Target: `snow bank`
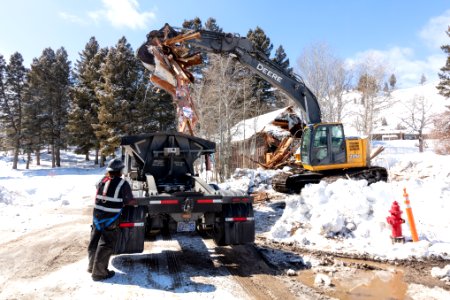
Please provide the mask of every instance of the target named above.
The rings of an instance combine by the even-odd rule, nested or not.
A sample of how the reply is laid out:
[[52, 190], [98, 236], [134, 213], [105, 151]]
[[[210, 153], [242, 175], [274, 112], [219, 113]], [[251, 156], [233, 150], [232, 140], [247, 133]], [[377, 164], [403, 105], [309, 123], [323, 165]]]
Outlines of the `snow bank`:
[[272, 190], [271, 182], [271, 178], [281, 170], [265, 170], [261, 168], [255, 169], [243, 169], [237, 168], [232, 175], [230, 179], [223, 183], [219, 184], [220, 189], [228, 190], [231, 189], [244, 191], [250, 193]]
[[[379, 182], [368, 186], [366, 181], [357, 181], [340, 179], [332, 183], [323, 182], [306, 186], [301, 194], [286, 201], [287, 205], [284, 213], [269, 233], [270, 237], [276, 240], [294, 242], [306, 247], [322, 250], [369, 254], [375, 257], [386, 259], [439, 256], [445, 258], [450, 258], [450, 241], [448, 216], [450, 215], [450, 206], [447, 201], [450, 197], [450, 157], [429, 153], [402, 154], [402, 159], [391, 155], [384, 158], [392, 162], [397, 161], [390, 169], [390, 175], [401, 181]], [[420, 241], [416, 243], [392, 244], [390, 238], [391, 231], [386, 221], [392, 202], [397, 201], [405, 211], [403, 192], [405, 187], [408, 193]], [[406, 223], [402, 226], [404, 235], [407, 241], [411, 241], [410, 224]], [[402, 218], [408, 219], [404, 211]]]
[[450, 284], [450, 265], [446, 265], [444, 268], [434, 267], [432, 268], [431, 273], [432, 276], [444, 281], [448, 284]]

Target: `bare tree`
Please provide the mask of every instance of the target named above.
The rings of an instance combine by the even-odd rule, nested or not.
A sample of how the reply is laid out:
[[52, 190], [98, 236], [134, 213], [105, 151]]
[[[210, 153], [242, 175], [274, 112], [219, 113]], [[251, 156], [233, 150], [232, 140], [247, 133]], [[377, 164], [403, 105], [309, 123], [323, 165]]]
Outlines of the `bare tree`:
[[231, 143], [232, 137], [235, 133], [232, 130], [233, 125], [242, 119], [246, 113], [245, 110], [251, 108], [246, 106], [245, 97], [249, 97], [251, 90], [248, 80], [239, 80], [243, 74], [247, 74], [247, 70], [240, 64], [235, 61], [232, 57], [224, 57], [216, 55], [209, 55], [209, 67], [204, 71], [202, 81], [198, 84], [194, 85], [192, 94], [199, 120], [199, 135], [217, 140], [216, 163], [217, 180], [222, 181], [230, 176], [232, 171], [230, 168], [231, 150]]
[[368, 135], [372, 132], [374, 123], [378, 118], [379, 112], [387, 108], [391, 105], [390, 100], [391, 99], [390, 95], [383, 95], [378, 92], [380, 92], [384, 81], [386, 68], [384, 63], [371, 56], [367, 56], [359, 65], [359, 77], [357, 89], [361, 92], [362, 96], [361, 103], [362, 105], [358, 113], [356, 121], [356, 128], [362, 133]]
[[330, 48], [327, 44], [317, 43], [304, 50], [302, 54], [297, 61], [301, 76], [303, 77], [306, 84], [318, 98], [322, 114], [322, 120], [327, 121], [340, 121], [344, 118], [343, 113], [345, 107], [350, 101], [345, 101], [343, 95], [349, 89], [353, 71], [346, 68], [343, 60], [335, 56]]
[[424, 151], [424, 130], [426, 126], [431, 124], [433, 120], [430, 112], [433, 105], [423, 96], [416, 95], [409, 101], [404, 106], [406, 110], [405, 117], [401, 119], [406, 126], [408, 128], [418, 133], [419, 147], [419, 151], [422, 152]]
[[436, 140], [434, 150], [436, 153], [445, 155], [450, 154], [450, 106], [447, 105], [448, 109], [442, 113], [441, 113], [434, 117], [433, 121], [434, 125], [433, 136]]

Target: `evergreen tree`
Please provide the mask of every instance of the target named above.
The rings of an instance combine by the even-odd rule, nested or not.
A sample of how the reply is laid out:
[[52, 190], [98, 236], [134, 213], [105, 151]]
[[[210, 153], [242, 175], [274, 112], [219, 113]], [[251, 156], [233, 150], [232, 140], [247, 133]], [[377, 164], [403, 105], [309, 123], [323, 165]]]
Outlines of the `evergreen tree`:
[[137, 124], [135, 132], [136, 134], [160, 131], [176, 131], [177, 124], [176, 121], [176, 110], [171, 95], [162, 90], [158, 92], [148, 89], [142, 99], [137, 104], [137, 112], [136, 117]]
[[[75, 69], [75, 84], [71, 89], [71, 107], [69, 115], [68, 129], [70, 133], [71, 140], [70, 143], [76, 146], [76, 153], [84, 154], [87, 160], [89, 160], [89, 150], [96, 149], [96, 154], [98, 154], [99, 142], [94, 131], [93, 124], [98, 124], [98, 112], [99, 100], [94, 90], [101, 80], [100, 69], [101, 63], [103, 62], [107, 52], [106, 48], [101, 50], [95, 37], [91, 37], [85, 48], [80, 54], [80, 59], [76, 62]], [[95, 155], [95, 163], [98, 164], [98, 155]]]
[[24, 94], [23, 103], [24, 103], [23, 107], [22, 138], [22, 147], [24, 152], [27, 156], [26, 165], [26, 169], [30, 169], [29, 168], [31, 161], [31, 154], [36, 151], [36, 162], [38, 166], [40, 164], [40, 160], [39, 151], [42, 146], [42, 137], [40, 134], [41, 130], [40, 129], [39, 115], [40, 107], [39, 102], [35, 101], [36, 100], [35, 93], [38, 92], [36, 89], [32, 88], [31, 81], [31, 72], [29, 72], [27, 83]]
[[68, 59], [68, 55], [65, 49], [62, 47], [56, 51], [56, 61], [52, 68], [52, 72], [54, 76], [54, 86], [55, 92], [53, 100], [53, 108], [52, 121], [53, 125], [54, 153], [53, 157], [54, 157], [56, 166], [61, 167], [61, 162], [60, 151], [67, 146], [67, 126], [68, 120], [69, 98], [69, 93], [72, 82], [70, 77], [71, 73], [70, 61]]
[[422, 75], [419, 83], [422, 85], [424, 85], [426, 83], [427, 79], [423, 73]]
[[121, 136], [132, 133], [139, 124], [135, 123], [134, 115], [137, 111], [137, 102], [140, 100], [136, 98], [138, 88], [138, 70], [139, 66], [130, 45], [124, 36], [118, 42], [115, 47], [110, 48], [103, 64], [100, 70], [102, 78], [102, 81], [96, 90], [96, 94], [99, 100], [98, 123], [94, 127], [95, 133], [100, 142], [100, 152], [102, 156], [101, 165], [102, 167], [106, 159], [106, 155], [114, 155], [115, 150], [120, 144], [120, 140]]
[[5, 128], [6, 136], [10, 142], [9, 146], [13, 151], [13, 169], [17, 169], [18, 165], [18, 159], [22, 144], [22, 139], [23, 105], [23, 101], [27, 70], [23, 65], [23, 59], [20, 53], [16, 52], [11, 57], [9, 63], [5, 69], [4, 61], [0, 63], [0, 73], [4, 69], [5, 81], [4, 79], [1, 87], [2, 91], [1, 114], [3, 125]]
[[136, 107], [133, 117], [133, 121], [134, 125], [129, 133], [130, 134], [139, 134], [157, 131], [165, 131], [176, 130], [176, 110], [171, 95], [162, 90], [158, 91], [150, 88], [150, 84], [148, 80], [149, 76], [148, 71], [139, 62], [137, 65], [136, 93], [135, 97]]
[[[259, 105], [262, 105], [263, 112], [268, 111], [275, 101], [274, 93], [270, 83], [263, 79], [257, 75], [252, 75], [252, 81], [251, 85], [253, 98], [257, 100]], [[270, 58], [271, 53], [273, 46], [270, 39], [260, 27], [256, 27], [256, 30], [250, 30], [247, 34], [247, 38], [253, 43], [254, 47], [263, 53], [266, 57]]]
[[384, 85], [383, 92], [386, 92], [384, 93], [389, 94], [390, 90], [389, 89], [388, 83], [386, 81]]
[[395, 74], [391, 74], [390, 78], [389, 79], [389, 84], [392, 91], [395, 88], [397, 80], [396, 81], [396, 77]]
[[[445, 66], [443, 66], [440, 70], [442, 71], [437, 75], [439, 75], [440, 81], [438, 85], [437, 86], [437, 90], [438, 88], [440, 94], [447, 98], [450, 98], [450, 44], [447, 44], [440, 47], [447, 54], [447, 58]], [[447, 31], [446, 32], [449, 37], [450, 37], [450, 26], [449, 26]]]
[[6, 62], [4, 59], [3, 55], [0, 54], [0, 149], [5, 149], [6, 137], [5, 139], [6, 125], [3, 118], [4, 114], [5, 115], [3, 111], [3, 107], [6, 100], [5, 84], [6, 76]]
[[215, 18], [209, 17], [206, 22], [204, 27], [205, 29], [210, 31], [221, 32], [223, 31], [222, 28], [217, 25], [217, 22]]
[[276, 49], [274, 58], [272, 60], [282, 68], [288, 73], [292, 73], [294, 68], [290, 67], [290, 62], [288, 57], [287, 59], [287, 54], [286, 54], [284, 49], [282, 45], [281, 45]]
[[[27, 143], [27, 147], [29, 150], [33, 149], [36, 157], [36, 165], [40, 165], [40, 152], [46, 145], [48, 138], [48, 127], [49, 120], [48, 115], [47, 90], [45, 78], [48, 78], [44, 66], [45, 56], [43, 55], [39, 59], [34, 57], [30, 71], [28, 74], [27, 97], [26, 114], [27, 117], [24, 124]], [[46, 54], [51, 55], [51, 51], [48, 50]]]
[[195, 19], [189, 20], [185, 20], [182, 25], [183, 28], [193, 30], [199, 30], [203, 29], [203, 26], [200, 18], [198, 17], [193, 18]]
[[[435, 119], [434, 123], [435, 129], [434, 133], [438, 140], [438, 143], [436, 143], [435, 150], [437, 153], [446, 154], [450, 154], [450, 106], [447, 106], [447, 110], [439, 114]], [[447, 54], [447, 58], [445, 66], [440, 69], [442, 71], [437, 75], [439, 75], [440, 81], [437, 87], [439, 93], [448, 99], [450, 96], [450, 44], [447, 44], [440, 47]], [[450, 38], [450, 25], [446, 33]]]
[[52, 48], [46, 48], [38, 59], [34, 59], [30, 73], [30, 88], [33, 96], [32, 101], [41, 105], [40, 111], [41, 131], [43, 142], [47, 143], [50, 147], [52, 158], [52, 167], [60, 166], [60, 150], [66, 146], [66, 136], [67, 114], [69, 102], [70, 74], [70, 64], [66, 50], [62, 47], [55, 52]]
[[[276, 49], [274, 58], [272, 60], [289, 74], [293, 75], [293, 69], [290, 65], [289, 58], [287, 58], [287, 55], [282, 45], [281, 45]], [[283, 93], [276, 92], [275, 94], [276, 100], [275, 106], [278, 107], [284, 107], [288, 103], [288, 99], [286, 97]]]

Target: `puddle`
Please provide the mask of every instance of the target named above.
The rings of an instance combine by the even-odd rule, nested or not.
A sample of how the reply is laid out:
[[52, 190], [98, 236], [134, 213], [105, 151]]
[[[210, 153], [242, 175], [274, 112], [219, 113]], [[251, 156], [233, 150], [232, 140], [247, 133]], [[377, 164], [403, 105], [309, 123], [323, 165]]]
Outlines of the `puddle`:
[[406, 296], [408, 285], [404, 280], [404, 272], [397, 268], [384, 266], [384, 268], [378, 263], [375, 270], [356, 269], [353, 267], [319, 267], [299, 272], [298, 280], [304, 284], [316, 289], [315, 281], [317, 276], [331, 280], [331, 286], [322, 286], [321, 290], [329, 296], [337, 298], [341, 300], [359, 300], [363, 299], [367, 300], [376, 299], [376, 300], [387, 299], [391, 300], [398, 299], [412, 299]]

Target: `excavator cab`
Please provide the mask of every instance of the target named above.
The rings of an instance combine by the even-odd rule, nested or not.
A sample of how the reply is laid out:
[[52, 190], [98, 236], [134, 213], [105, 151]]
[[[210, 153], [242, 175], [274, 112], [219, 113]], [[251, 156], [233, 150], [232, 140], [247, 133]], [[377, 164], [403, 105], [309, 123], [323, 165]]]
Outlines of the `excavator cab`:
[[301, 161], [305, 169], [313, 171], [332, 169], [336, 169], [336, 165], [347, 164], [347, 151], [346, 142], [343, 125], [340, 123], [319, 123], [317, 124], [311, 124], [305, 127], [302, 137], [301, 146]]

